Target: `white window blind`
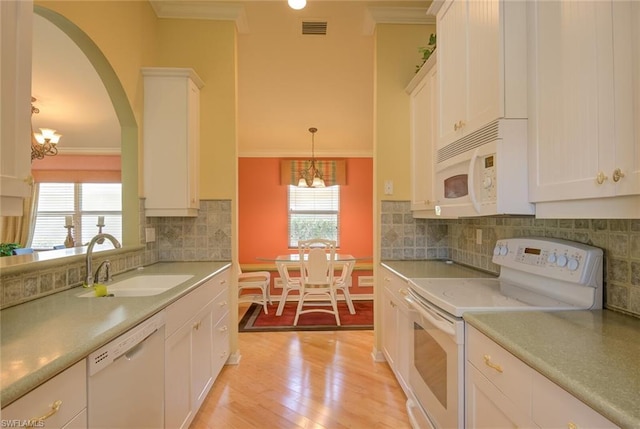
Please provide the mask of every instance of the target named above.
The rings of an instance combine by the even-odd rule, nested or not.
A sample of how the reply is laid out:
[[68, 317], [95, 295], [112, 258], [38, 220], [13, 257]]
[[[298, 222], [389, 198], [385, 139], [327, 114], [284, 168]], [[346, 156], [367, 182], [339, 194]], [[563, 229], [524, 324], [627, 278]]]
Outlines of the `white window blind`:
[[30, 246], [36, 249], [50, 249], [54, 246], [63, 244], [67, 234], [67, 230], [64, 226], [66, 216], [72, 216], [74, 227], [72, 231], [76, 245], [79, 246], [88, 243], [92, 237], [98, 233], [98, 216], [104, 216], [105, 227], [101, 231], [112, 235], [122, 242], [122, 208], [121, 183], [38, 183], [38, 197], [35, 226]]
[[290, 185], [288, 189], [288, 203], [289, 247], [298, 247], [298, 240], [316, 238], [322, 238], [336, 241], [339, 247], [339, 217], [340, 195], [340, 186], [333, 186], [322, 188], [300, 188]]

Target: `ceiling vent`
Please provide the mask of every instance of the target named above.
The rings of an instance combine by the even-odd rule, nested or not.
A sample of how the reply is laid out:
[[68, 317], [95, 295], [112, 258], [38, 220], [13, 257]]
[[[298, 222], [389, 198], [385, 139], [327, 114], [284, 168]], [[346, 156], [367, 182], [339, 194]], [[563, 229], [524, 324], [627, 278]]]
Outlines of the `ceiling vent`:
[[302, 21], [302, 35], [326, 35], [327, 29], [327, 21]]

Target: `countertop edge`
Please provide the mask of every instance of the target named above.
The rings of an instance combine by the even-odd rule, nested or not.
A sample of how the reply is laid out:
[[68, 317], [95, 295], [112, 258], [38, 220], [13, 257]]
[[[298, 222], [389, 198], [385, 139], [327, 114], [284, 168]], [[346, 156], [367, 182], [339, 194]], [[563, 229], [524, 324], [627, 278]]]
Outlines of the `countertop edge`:
[[[131, 317], [93, 338], [90, 343], [80, 344], [71, 350], [67, 350], [64, 354], [24, 376], [7, 386], [3, 382], [0, 388], [0, 408], [4, 408], [64, 371], [91, 354], [91, 353], [150, 317], [161, 311], [202, 284], [218, 274], [231, 267], [231, 262], [223, 261], [193, 262], [197, 264], [220, 264], [219, 266], [206, 274], [185, 282], [183, 286], [178, 286], [172, 293], [162, 297], [147, 306], [144, 311], [137, 312], [136, 317]], [[145, 268], [167, 266], [176, 262], [161, 262], [144, 267]], [[78, 293], [78, 287], [59, 292], [59, 294]], [[136, 270], [121, 274], [123, 278], [136, 276]], [[39, 299], [47, 299], [58, 294], [54, 294]], [[25, 303], [11, 308], [19, 307], [29, 303]], [[77, 298], [90, 300], [92, 298]], [[5, 312], [10, 309], [0, 310]]]

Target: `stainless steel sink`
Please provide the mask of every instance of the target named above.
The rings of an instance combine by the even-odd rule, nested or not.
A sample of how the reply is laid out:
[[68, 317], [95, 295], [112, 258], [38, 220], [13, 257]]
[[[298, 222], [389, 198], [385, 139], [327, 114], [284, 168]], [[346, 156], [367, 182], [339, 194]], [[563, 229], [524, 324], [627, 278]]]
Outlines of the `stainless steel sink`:
[[[180, 275], [162, 274], [156, 275], [141, 275], [133, 277], [107, 284], [107, 296], [122, 297], [136, 297], [157, 295], [175, 287], [192, 278], [194, 275], [178, 274]], [[78, 296], [84, 298], [98, 297], [92, 287], [91, 290]]]

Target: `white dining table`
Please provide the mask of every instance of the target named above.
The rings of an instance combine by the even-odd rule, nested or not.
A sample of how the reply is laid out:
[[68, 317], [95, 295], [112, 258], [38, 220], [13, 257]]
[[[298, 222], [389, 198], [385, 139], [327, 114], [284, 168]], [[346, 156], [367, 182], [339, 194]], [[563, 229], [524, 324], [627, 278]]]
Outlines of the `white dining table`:
[[[274, 262], [278, 271], [280, 278], [284, 281], [289, 278], [288, 271], [292, 268], [296, 268], [300, 266], [300, 253], [293, 253], [289, 254], [283, 254], [273, 258], [256, 258], [263, 261], [270, 261]], [[340, 273], [340, 276], [345, 278], [348, 287], [351, 281], [351, 274], [356, 262], [359, 258], [354, 257], [353, 255], [341, 253], [336, 253], [334, 260], [334, 268], [336, 269], [349, 270], [345, 273]], [[330, 254], [327, 254], [327, 258], [329, 258]]]

